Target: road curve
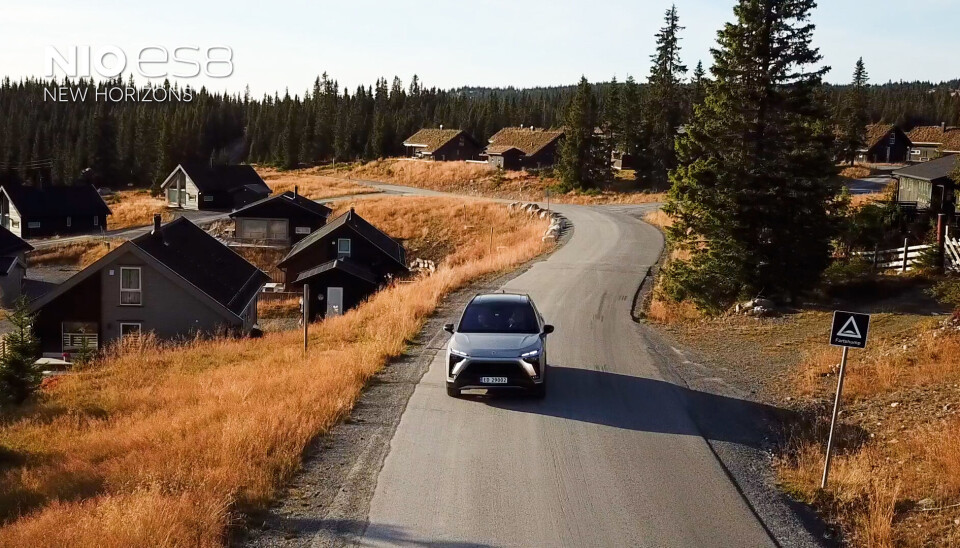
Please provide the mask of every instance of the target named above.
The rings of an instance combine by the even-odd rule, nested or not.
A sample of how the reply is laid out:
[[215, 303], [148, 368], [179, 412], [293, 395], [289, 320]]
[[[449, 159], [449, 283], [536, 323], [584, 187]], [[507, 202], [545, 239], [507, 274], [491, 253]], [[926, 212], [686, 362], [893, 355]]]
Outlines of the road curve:
[[[660, 232], [617, 208], [556, 206], [576, 227], [567, 245], [506, 285], [505, 290], [529, 293], [557, 332], [549, 340], [548, 396], [542, 401], [503, 396], [468, 395], [460, 399], [449, 398], [444, 391], [443, 353], [439, 351], [405, 409], [376, 484], [364, 537], [354, 540], [362, 546], [767, 546], [774, 544], [727, 475], [692, 417], [723, 407], [725, 399], [667, 383], [657, 367], [658, 360], [629, 314], [641, 278], [658, 259], [663, 243]], [[721, 441], [736, 442], [737, 433], [720, 430]]]

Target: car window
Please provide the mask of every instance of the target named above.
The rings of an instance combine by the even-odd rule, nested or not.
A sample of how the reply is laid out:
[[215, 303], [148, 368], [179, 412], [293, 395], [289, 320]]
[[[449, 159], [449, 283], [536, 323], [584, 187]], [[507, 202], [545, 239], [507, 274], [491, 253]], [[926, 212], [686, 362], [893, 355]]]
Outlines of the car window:
[[534, 334], [540, 331], [535, 311], [529, 303], [515, 302], [472, 302], [465, 310], [457, 331], [465, 333], [511, 333]]

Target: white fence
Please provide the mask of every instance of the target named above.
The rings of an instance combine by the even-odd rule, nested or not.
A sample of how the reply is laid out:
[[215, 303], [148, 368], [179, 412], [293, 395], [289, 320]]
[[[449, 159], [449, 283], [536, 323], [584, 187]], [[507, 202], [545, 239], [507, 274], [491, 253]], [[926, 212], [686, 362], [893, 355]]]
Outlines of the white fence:
[[[935, 246], [929, 245], [921, 245], [909, 246], [906, 239], [903, 247], [881, 250], [854, 253], [855, 256], [868, 258], [872, 260], [874, 267], [878, 270], [896, 270], [903, 272], [913, 270], [918, 262], [924, 251]], [[960, 242], [957, 242], [959, 250], [960, 248]], [[960, 267], [960, 260], [958, 260], [958, 267]]]
[[945, 270], [955, 272], [960, 272], [960, 240], [951, 237], [949, 225], [946, 229], [944, 237], [944, 266]]

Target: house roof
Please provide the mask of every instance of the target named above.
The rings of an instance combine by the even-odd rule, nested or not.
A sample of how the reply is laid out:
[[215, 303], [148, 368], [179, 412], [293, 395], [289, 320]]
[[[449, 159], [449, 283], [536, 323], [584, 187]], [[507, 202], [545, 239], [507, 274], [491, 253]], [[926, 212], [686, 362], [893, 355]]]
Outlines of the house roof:
[[39, 187], [10, 184], [1, 186], [20, 214], [25, 217], [60, 217], [78, 215], [109, 215], [111, 211], [94, 186], [89, 184], [83, 184], [71, 186], [48, 186]]
[[425, 152], [430, 153], [440, 148], [461, 135], [465, 136], [475, 143], [475, 140], [463, 131], [456, 129], [440, 129], [422, 128], [403, 142], [403, 146], [408, 146], [423, 147]]
[[879, 123], [877, 124], [871, 124], [866, 126], [865, 143], [865, 148], [868, 150], [873, 148], [879, 144], [885, 139], [890, 132], [896, 129], [896, 125], [890, 124]]
[[294, 283], [299, 283], [327, 272], [335, 270], [343, 272], [374, 285], [377, 283], [377, 278], [374, 273], [364, 266], [353, 261], [348, 261], [337, 259], [322, 264], [318, 266], [304, 271], [299, 274]]
[[283, 207], [288, 207], [294, 209], [301, 210], [321, 218], [326, 219], [332, 212], [331, 208], [290, 191], [283, 193], [265, 198], [249, 204], [231, 213], [229, 217], [236, 217], [255, 216], [256, 211], [262, 206], [268, 205]]
[[564, 136], [564, 130], [558, 129], [542, 130], [538, 129], [509, 127], [502, 129], [492, 136], [489, 140], [490, 145], [487, 150], [489, 151], [491, 147], [515, 147], [523, 152], [528, 156], [533, 156], [559, 139]]
[[960, 151], [960, 127], [926, 126], [919, 126], [909, 132], [908, 136], [914, 144], [922, 143], [943, 145], [946, 150], [956, 151]]
[[270, 189], [257, 173], [252, 166], [244, 164], [234, 165], [211, 165], [207, 163], [185, 163], [178, 166], [188, 175], [201, 192], [209, 193], [218, 192], [243, 192], [270, 193]]
[[162, 226], [159, 230], [145, 234], [133, 239], [131, 243], [169, 268], [191, 284], [238, 316], [250, 301], [269, 280], [269, 276], [247, 261], [215, 238], [183, 217]]
[[[916, 179], [931, 181], [943, 178], [949, 177], [954, 170], [960, 163], [960, 155], [950, 155], [945, 157], [930, 161], [913, 165], [893, 172], [893, 175]], [[960, 181], [955, 181], [955, 183], [960, 183]]]
[[361, 217], [352, 208], [312, 233], [293, 246], [289, 253], [279, 264], [283, 265], [288, 260], [302, 252], [340, 227], [348, 226], [397, 263], [405, 268], [405, 251], [399, 243], [372, 225]]
[[5, 228], [0, 225], [0, 256], [6, 256], [15, 255], [21, 252], [29, 251], [35, 249], [31, 245]]
[[519, 148], [509, 145], [491, 145], [486, 148], [486, 153], [489, 155], [501, 155], [505, 154], [510, 151], [522, 152]]

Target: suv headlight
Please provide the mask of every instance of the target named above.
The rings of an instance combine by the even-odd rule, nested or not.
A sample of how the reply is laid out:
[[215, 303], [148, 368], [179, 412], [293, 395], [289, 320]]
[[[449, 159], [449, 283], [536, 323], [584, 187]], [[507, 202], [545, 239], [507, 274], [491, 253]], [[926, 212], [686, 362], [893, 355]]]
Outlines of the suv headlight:
[[462, 357], [468, 357], [468, 354], [462, 351], [460, 351], [454, 348], [450, 348], [450, 353], [457, 356]]
[[531, 358], [539, 356], [541, 350], [537, 349], [531, 351], [525, 352], [520, 355], [521, 358]]

